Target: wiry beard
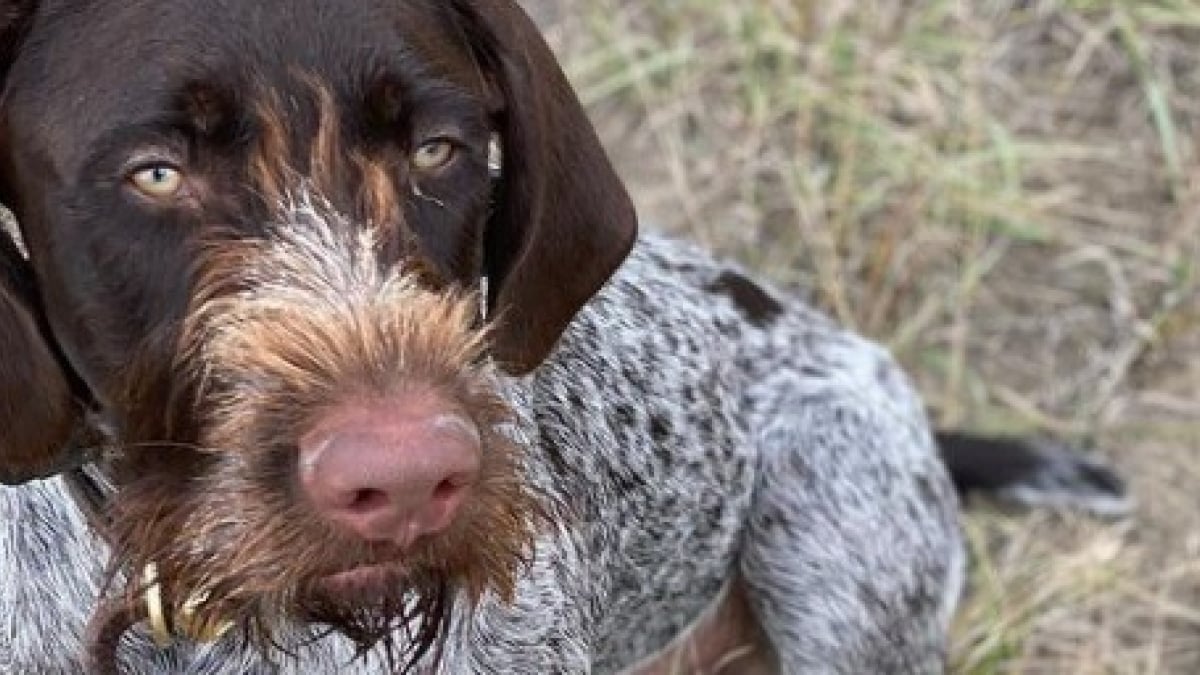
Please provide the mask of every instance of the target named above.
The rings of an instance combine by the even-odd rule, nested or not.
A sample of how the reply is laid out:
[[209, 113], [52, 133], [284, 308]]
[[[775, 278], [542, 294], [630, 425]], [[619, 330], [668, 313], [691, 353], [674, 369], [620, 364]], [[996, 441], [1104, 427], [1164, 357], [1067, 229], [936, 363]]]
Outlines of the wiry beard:
[[[261, 648], [289, 648], [281, 638], [299, 624], [324, 626], [347, 635], [363, 653], [382, 645], [389, 660], [408, 670], [437, 644], [458, 601], [473, 605], [485, 591], [510, 599], [546, 510], [522, 478], [523, 449], [504, 432], [513, 421], [512, 410], [497, 393], [496, 373], [484, 357], [487, 331], [477, 326], [475, 299], [464, 293], [425, 290], [411, 274], [382, 271], [370, 238], [325, 209], [302, 200], [286, 208], [287, 224], [262, 241], [226, 241], [207, 247], [173, 369], [174, 376], [190, 383], [197, 411], [195, 444], [183, 448], [154, 442], [128, 446], [118, 454], [113, 469], [122, 487], [112, 510], [114, 547], [119, 565], [134, 571], [153, 564], [169, 610], [177, 613], [184, 602], [201, 594], [207, 599], [194, 608], [193, 625], [235, 621], [244, 639]], [[301, 497], [296, 475], [297, 439], [327, 410], [345, 400], [392, 397], [411, 391], [427, 391], [450, 403], [479, 429], [483, 447], [480, 477], [451, 527], [404, 550], [360, 541], [322, 522]], [[329, 576], [366, 566], [380, 566], [390, 582], [380, 595], [343, 595], [326, 587]], [[131, 598], [144, 589], [131, 585]]]

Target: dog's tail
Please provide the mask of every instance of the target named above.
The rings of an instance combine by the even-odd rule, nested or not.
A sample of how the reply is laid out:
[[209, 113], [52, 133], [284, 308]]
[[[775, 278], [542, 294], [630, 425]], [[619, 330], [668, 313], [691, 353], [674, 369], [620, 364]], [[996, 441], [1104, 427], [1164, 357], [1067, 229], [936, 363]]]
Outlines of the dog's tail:
[[1134, 505], [1124, 482], [1111, 467], [1069, 446], [1049, 440], [1011, 437], [987, 437], [958, 432], [937, 432], [936, 437], [942, 457], [960, 495], [983, 494], [1000, 502], [1025, 507], [1044, 507], [1081, 511], [1104, 518], [1117, 518], [1130, 514]]

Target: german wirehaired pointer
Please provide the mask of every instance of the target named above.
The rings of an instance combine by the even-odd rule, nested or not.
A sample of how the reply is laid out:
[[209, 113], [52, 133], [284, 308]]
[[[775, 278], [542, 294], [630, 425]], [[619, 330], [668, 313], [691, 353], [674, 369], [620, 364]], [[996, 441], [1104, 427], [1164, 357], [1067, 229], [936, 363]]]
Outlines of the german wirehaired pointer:
[[1107, 469], [1070, 453], [1028, 443], [946, 436], [939, 455], [919, 398], [886, 352], [703, 252], [638, 230], [631, 204], [561, 71], [530, 20], [509, 0], [0, 0], [0, 197], [18, 224], [0, 237], [0, 479], [0, 652], [5, 673], [653, 673], [927, 673], [943, 668], [946, 630], [964, 578], [955, 484], [1021, 500], [1121, 511], [1122, 487]]

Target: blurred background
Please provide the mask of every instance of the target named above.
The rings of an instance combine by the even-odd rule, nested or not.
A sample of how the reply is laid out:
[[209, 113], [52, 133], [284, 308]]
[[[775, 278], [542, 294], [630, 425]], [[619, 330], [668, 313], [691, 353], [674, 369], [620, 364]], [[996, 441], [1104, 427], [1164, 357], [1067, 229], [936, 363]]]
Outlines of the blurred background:
[[973, 553], [972, 583], [953, 635], [955, 673], [1200, 673], [1200, 155], [1200, 2], [929, 0], [524, 0], [557, 50], [649, 224], [701, 241], [812, 300], [848, 325], [889, 345], [917, 379], [939, 424], [990, 432], [1049, 433], [1091, 446], [1125, 471], [1140, 503], [1135, 518], [1114, 524], [1046, 513], [1006, 514], [978, 505], [965, 517]]

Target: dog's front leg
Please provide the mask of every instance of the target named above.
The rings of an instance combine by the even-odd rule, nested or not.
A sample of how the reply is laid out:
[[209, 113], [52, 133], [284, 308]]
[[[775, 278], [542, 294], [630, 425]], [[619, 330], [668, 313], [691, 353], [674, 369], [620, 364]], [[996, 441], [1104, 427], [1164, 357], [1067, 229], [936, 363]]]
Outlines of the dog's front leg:
[[882, 354], [878, 366], [861, 373], [836, 365], [785, 371], [762, 386], [760, 427], [761, 467], [741, 561], [749, 602], [778, 656], [783, 673], [886, 673], [893, 675], [944, 671], [946, 629], [961, 584], [963, 557], [954, 493], [934, 450], [920, 406], [900, 371]]

